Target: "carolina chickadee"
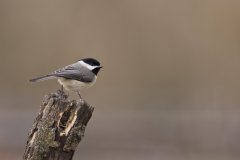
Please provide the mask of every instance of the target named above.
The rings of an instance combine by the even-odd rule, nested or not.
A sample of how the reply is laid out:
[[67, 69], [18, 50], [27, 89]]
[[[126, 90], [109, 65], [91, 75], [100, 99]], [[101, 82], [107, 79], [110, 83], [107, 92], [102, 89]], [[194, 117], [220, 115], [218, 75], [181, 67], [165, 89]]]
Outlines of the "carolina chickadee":
[[60, 69], [57, 70], [47, 75], [40, 77], [35, 78], [30, 80], [32, 82], [38, 82], [46, 80], [58, 78], [58, 81], [66, 90], [71, 91], [77, 92], [80, 98], [82, 99], [81, 94], [80, 96], [80, 91], [82, 88], [86, 88], [92, 86], [96, 81], [98, 72], [99, 72], [102, 67], [99, 62], [95, 59], [91, 58], [86, 58], [78, 61], [77, 62]]

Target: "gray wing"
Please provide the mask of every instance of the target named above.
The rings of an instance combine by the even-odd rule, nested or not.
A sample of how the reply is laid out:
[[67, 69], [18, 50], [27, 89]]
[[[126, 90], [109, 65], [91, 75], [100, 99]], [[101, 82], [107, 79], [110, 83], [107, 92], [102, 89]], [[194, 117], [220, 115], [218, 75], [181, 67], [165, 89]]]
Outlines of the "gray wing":
[[61, 69], [55, 71], [51, 74], [50, 74], [51, 76], [62, 77], [67, 79], [71, 79], [80, 81], [85, 82], [91, 82], [93, 81], [95, 76], [93, 72], [90, 70], [86, 69], [86, 68], [81, 66], [81, 64], [77, 63], [73, 63], [75, 64], [69, 65]]

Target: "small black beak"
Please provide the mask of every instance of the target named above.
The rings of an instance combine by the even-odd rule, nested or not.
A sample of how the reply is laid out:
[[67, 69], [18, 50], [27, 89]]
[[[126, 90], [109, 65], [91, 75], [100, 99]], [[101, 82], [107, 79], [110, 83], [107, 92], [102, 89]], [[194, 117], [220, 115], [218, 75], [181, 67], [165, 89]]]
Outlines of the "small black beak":
[[98, 68], [103, 68], [103, 66], [99, 66]]

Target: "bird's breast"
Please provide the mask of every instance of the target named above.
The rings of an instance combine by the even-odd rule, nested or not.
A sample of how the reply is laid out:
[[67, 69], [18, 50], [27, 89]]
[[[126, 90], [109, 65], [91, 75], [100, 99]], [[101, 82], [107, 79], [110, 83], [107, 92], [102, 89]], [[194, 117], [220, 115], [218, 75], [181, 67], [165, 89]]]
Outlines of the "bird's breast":
[[72, 91], [78, 91], [84, 88], [87, 88], [92, 86], [96, 81], [97, 77], [95, 76], [94, 80], [91, 82], [82, 82], [77, 80], [73, 80], [64, 78], [58, 78], [58, 82], [67, 90]]

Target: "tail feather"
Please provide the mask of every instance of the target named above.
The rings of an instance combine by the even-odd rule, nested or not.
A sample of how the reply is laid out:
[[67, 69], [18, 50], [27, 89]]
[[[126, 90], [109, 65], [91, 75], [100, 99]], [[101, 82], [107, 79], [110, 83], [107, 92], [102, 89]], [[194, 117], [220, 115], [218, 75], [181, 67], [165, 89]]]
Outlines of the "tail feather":
[[55, 79], [56, 77], [52, 75], [47, 75], [45, 76], [39, 77], [29, 80], [31, 82], [39, 82], [51, 79]]

